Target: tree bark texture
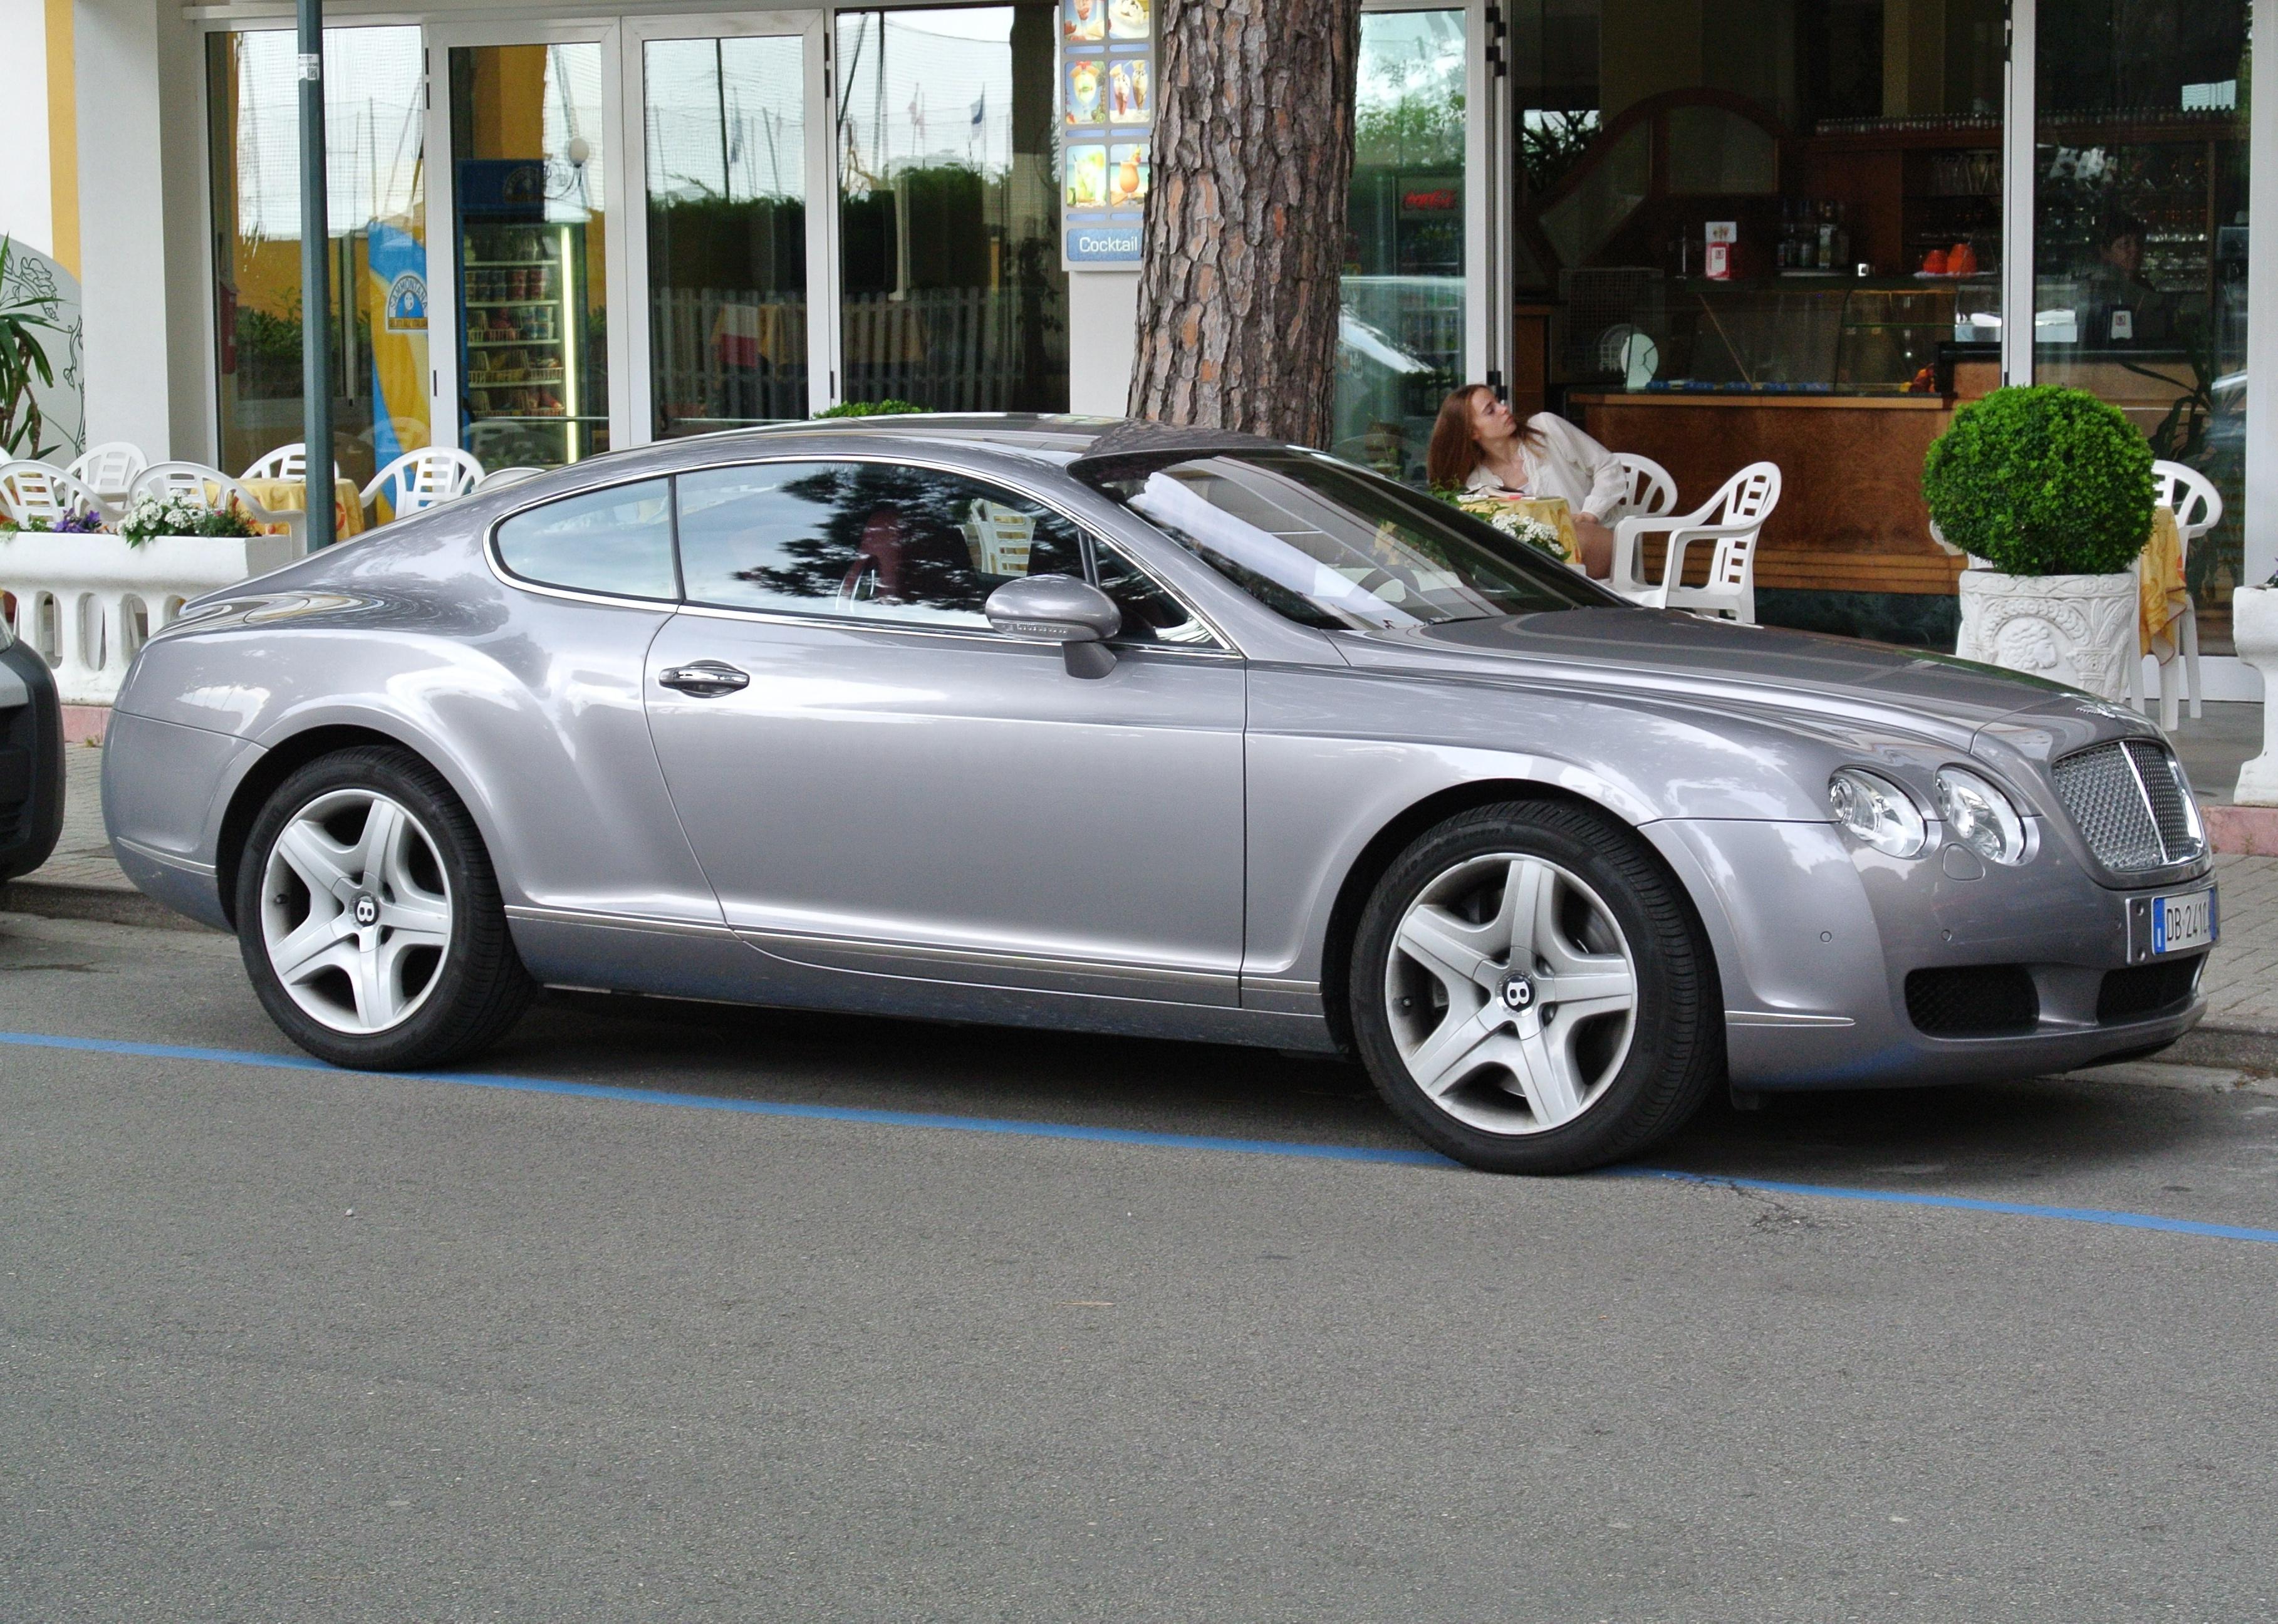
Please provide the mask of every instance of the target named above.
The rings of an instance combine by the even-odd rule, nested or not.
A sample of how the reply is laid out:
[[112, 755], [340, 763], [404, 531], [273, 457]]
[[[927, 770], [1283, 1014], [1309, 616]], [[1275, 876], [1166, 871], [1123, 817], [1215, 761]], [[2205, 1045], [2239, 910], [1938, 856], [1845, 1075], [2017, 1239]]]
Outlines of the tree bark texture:
[[1340, 296], [1352, 164], [1360, 0], [1166, 0], [1162, 9], [1151, 193], [1146, 209], [1130, 413], [1166, 423], [1243, 431], [1326, 448], [1332, 433]]

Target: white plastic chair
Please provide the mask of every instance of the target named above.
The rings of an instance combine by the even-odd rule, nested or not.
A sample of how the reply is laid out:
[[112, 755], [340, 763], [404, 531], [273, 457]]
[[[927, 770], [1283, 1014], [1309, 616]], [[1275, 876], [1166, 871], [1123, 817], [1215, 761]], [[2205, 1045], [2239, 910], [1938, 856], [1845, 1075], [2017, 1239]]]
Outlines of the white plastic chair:
[[[1755, 624], [1752, 563], [1763, 524], [1777, 505], [1783, 480], [1778, 465], [1768, 461], [1751, 463], [1731, 477], [1705, 505], [1688, 515], [1631, 515], [1617, 520], [1609, 586], [1636, 603], [1656, 609], [1685, 609], [1729, 616], [1742, 624]], [[1665, 532], [1668, 548], [1660, 583], [1649, 586], [1638, 578], [1637, 568], [1643, 535]], [[1716, 542], [1708, 585], [1689, 588], [1682, 585], [1686, 547], [1698, 540]]]
[[428, 447], [403, 453], [382, 469], [359, 495], [364, 508], [377, 515], [376, 502], [385, 492], [388, 496], [391, 518], [400, 518], [472, 493], [484, 475], [479, 463], [466, 452], [448, 448]]
[[1673, 477], [1659, 463], [1636, 453], [1615, 452], [1612, 459], [1626, 471], [1629, 482], [1626, 494], [1610, 518], [1617, 519], [1632, 515], [1656, 516], [1670, 513], [1675, 507], [1678, 494]]
[[[2181, 555], [2187, 570], [2190, 545], [2221, 522], [2225, 509], [2219, 489], [2203, 475], [2186, 465], [2158, 460], [2152, 465], [2155, 505], [2169, 507], [2176, 518]], [[2172, 627], [2177, 650], [2175, 657], [2159, 664], [2160, 726], [2171, 732], [2180, 724], [2178, 700], [2175, 682], [2175, 668], [2181, 663], [2190, 716], [2196, 720], [2203, 716], [2203, 698], [2195, 607], [2187, 597], [2185, 606]], [[2140, 681], [2135, 686], [2137, 708], [2144, 709]]]
[[103, 514], [105, 506], [96, 491], [72, 475], [42, 461], [16, 460], [0, 463], [0, 507], [19, 525], [38, 521], [50, 525], [80, 513]]
[[478, 494], [539, 476], [547, 471], [534, 466], [516, 465], [500, 468], [483, 474], [473, 487]]
[[180, 499], [212, 512], [235, 506], [255, 525], [284, 525], [294, 540], [296, 553], [306, 555], [306, 511], [287, 509], [270, 510], [237, 479], [215, 468], [192, 462], [177, 460], [153, 464], [135, 478], [128, 491], [128, 504], [145, 496]]
[[[259, 458], [244, 471], [240, 479], [244, 480], [261, 479], [303, 480], [306, 476], [307, 453], [304, 442], [295, 442], [279, 448]], [[334, 464], [333, 476], [336, 482], [340, 476], [338, 464]]]
[[69, 474], [96, 492], [106, 503], [121, 501], [135, 478], [149, 465], [147, 457], [140, 448], [127, 442], [113, 440], [88, 448], [68, 466]]

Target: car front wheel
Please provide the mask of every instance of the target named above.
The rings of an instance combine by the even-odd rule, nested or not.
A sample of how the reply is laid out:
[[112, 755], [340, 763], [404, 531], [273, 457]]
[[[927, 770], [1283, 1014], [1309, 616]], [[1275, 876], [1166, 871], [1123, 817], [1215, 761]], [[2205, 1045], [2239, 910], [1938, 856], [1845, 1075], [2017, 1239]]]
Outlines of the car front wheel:
[[301, 767], [275, 791], [254, 824], [239, 872], [237, 922], [242, 955], [258, 997], [279, 1026], [299, 1046], [333, 1064], [370, 1069], [424, 1069], [464, 1058], [495, 1041], [521, 1015], [536, 991], [509, 938], [493, 871], [472, 819], [438, 773], [406, 752], [378, 747], [345, 750]]
[[1430, 1145], [1483, 1170], [1548, 1174], [1578, 1170], [1625, 1157], [1672, 1131], [1692, 1115], [1723, 1073], [1721, 1016], [1712, 962], [1684, 898], [1630, 831], [1585, 808], [1562, 803], [1514, 802], [1461, 814], [1418, 838], [1383, 876], [1362, 918], [1350, 977], [1351, 1020], [1360, 1051], [1387, 1103]]

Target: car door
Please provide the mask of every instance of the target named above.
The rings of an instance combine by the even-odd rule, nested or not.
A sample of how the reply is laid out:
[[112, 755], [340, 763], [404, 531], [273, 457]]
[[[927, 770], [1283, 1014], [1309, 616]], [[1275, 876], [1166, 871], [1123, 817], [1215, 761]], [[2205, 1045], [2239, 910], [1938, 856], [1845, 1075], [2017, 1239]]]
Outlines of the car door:
[[[1136, 567], [1029, 495], [948, 468], [853, 459], [790, 458], [683, 473], [676, 483], [685, 605], [651, 646], [646, 692], [653, 734], [676, 809], [732, 927], [772, 960], [814, 969], [1038, 991], [1234, 1006], [1242, 938], [1244, 668], [1238, 656]], [[990, 590], [1020, 574], [1103, 574], [1129, 606], [1117, 665], [1104, 679], [1070, 676], [1059, 648], [999, 636], [982, 611]]]

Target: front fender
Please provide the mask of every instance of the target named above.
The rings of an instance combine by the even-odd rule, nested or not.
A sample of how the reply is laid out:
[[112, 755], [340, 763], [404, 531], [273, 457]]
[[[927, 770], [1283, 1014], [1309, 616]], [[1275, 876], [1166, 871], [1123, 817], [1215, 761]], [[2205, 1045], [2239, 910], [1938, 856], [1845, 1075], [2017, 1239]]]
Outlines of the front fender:
[[1824, 799], [1804, 786], [1822, 783], [1838, 746], [1747, 718], [1710, 717], [1697, 708], [1496, 684], [1443, 683], [1381, 673], [1257, 666], [1251, 671], [1247, 765], [1250, 831], [1245, 995], [1296, 1007], [1318, 995], [1333, 916], [1345, 881], [1378, 837], [1419, 805], [1450, 791], [1490, 782], [1541, 785], [1596, 806], [1632, 828], [1673, 817], [1732, 818], [1828, 828]]

